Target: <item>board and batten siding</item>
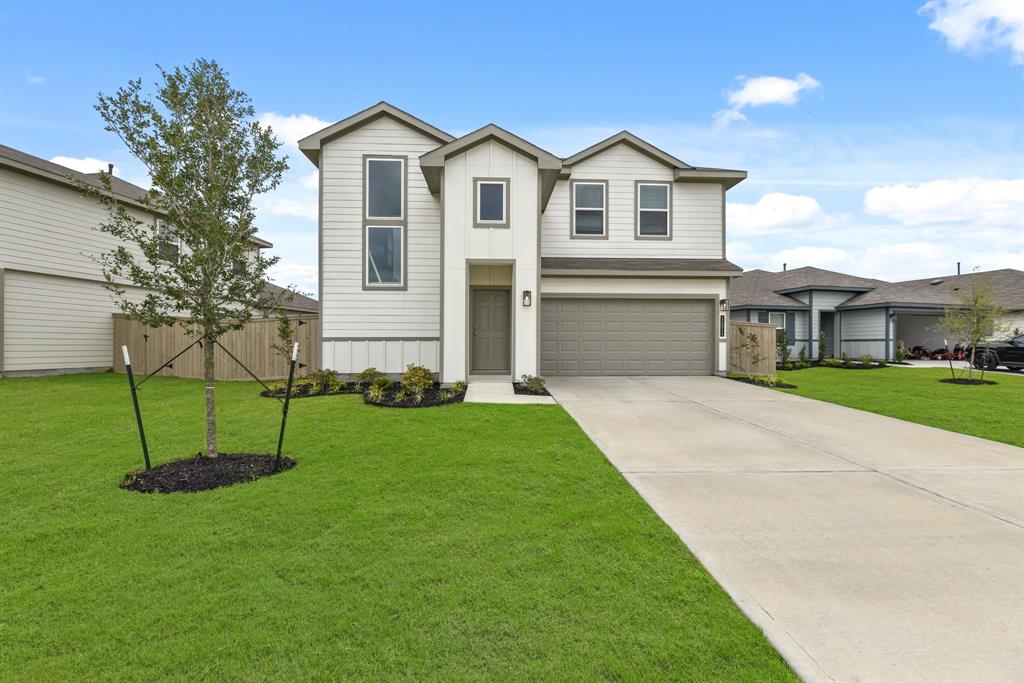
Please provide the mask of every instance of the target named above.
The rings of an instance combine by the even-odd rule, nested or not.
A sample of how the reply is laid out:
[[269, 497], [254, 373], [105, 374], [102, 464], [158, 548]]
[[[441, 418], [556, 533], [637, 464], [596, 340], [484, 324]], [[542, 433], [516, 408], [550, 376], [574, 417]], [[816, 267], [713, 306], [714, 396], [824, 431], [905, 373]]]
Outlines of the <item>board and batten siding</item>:
[[811, 300], [812, 307], [810, 319], [811, 323], [810, 338], [811, 350], [810, 357], [817, 357], [819, 352], [818, 345], [818, 339], [820, 327], [820, 312], [834, 312], [836, 307], [858, 293], [853, 292], [840, 291], [814, 290]]
[[[571, 204], [569, 180], [558, 180], [541, 220], [541, 253], [547, 257], [586, 257], [677, 258], [719, 259], [724, 257], [722, 186], [714, 183], [673, 182], [673, 169], [624, 144], [618, 144], [573, 166], [571, 176], [573, 180], [608, 180], [608, 239], [571, 239]], [[672, 199], [671, 240], [635, 239], [635, 183], [639, 180], [670, 182]]]
[[[429, 192], [418, 164], [418, 157], [439, 145], [437, 141], [388, 117], [382, 117], [323, 145], [320, 160], [321, 186], [321, 326], [323, 341], [322, 365], [348, 375], [372, 366], [389, 373], [401, 372], [409, 362], [421, 363], [436, 371], [440, 320], [440, 200]], [[376, 154], [407, 157], [406, 290], [363, 290], [363, 156]]]

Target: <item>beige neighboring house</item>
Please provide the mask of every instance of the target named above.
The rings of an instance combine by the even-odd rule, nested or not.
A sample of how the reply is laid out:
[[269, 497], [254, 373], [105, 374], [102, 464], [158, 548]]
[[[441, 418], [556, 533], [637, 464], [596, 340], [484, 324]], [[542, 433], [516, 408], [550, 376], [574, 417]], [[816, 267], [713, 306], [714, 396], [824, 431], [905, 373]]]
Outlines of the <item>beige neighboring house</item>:
[[563, 159], [491, 123], [459, 139], [383, 101], [299, 141], [300, 150], [320, 169], [320, 292], [324, 366], [348, 374], [372, 366], [394, 374], [411, 362], [425, 364], [449, 383], [473, 375], [709, 375], [726, 370], [726, 314], [720, 312], [732, 279], [742, 270], [725, 259], [725, 192], [747, 177], [744, 171], [691, 166], [625, 131]]
[[[112, 314], [118, 310], [105, 287], [101, 269], [93, 258], [113, 248], [117, 240], [95, 228], [106, 216], [106, 209], [96, 200], [83, 196], [71, 178], [101, 187], [98, 174], [84, 174], [0, 144], [0, 376], [102, 371], [112, 367]], [[138, 202], [146, 190], [114, 176], [111, 188], [141, 219], [156, 226], [158, 216], [146, 211]], [[289, 306], [297, 313], [317, 312], [317, 302], [297, 296]], [[272, 247], [269, 242], [254, 239], [253, 250]]]

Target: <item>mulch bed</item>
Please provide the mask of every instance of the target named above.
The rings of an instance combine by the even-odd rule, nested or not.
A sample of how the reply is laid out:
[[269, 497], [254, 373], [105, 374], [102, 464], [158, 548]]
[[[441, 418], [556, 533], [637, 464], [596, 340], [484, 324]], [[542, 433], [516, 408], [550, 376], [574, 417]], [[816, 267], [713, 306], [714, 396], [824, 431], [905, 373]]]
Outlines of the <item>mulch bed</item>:
[[[291, 398], [293, 399], [306, 397], [325, 396], [347, 394], [357, 394], [362, 393], [363, 389], [357, 383], [347, 383], [344, 389], [324, 392], [316, 389], [312, 384], [298, 384], [293, 386]], [[259, 394], [263, 397], [284, 398], [286, 394], [286, 387], [271, 391], [265, 390]]]
[[960, 378], [954, 379], [953, 377], [939, 380], [942, 383], [962, 385], [996, 385], [997, 382], [989, 380]]
[[514, 393], [518, 395], [547, 396], [551, 396], [551, 395], [546, 388], [539, 391], [532, 391], [527, 388], [525, 384], [515, 382], [513, 383]]
[[753, 385], [756, 386], [770, 388], [794, 389], [799, 387], [795, 385], [782, 382], [778, 382], [773, 385], [766, 385], [765, 383], [745, 377], [727, 377], [727, 379]]
[[128, 473], [119, 487], [143, 493], [199, 492], [251, 481], [290, 469], [296, 465], [296, 460], [282, 456], [279, 470], [274, 471], [274, 455], [242, 454], [222, 454], [215, 458], [202, 456], [169, 462], [143, 471]]
[[439, 383], [435, 383], [434, 387], [426, 390], [422, 401], [414, 404], [410, 398], [400, 402], [395, 402], [396, 389], [385, 391], [383, 400], [379, 402], [371, 399], [367, 393], [363, 394], [364, 403], [372, 406], [395, 408], [424, 408], [462, 403], [465, 396], [465, 392], [453, 395], [447, 402], [441, 400], [441, 391]]

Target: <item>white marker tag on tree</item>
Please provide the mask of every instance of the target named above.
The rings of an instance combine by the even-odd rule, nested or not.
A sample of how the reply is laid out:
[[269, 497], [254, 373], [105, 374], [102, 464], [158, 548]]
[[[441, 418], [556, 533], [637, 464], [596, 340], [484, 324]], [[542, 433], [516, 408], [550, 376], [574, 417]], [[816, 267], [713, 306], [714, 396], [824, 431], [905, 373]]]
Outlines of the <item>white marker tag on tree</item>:
[[130, 361], [128, 349], [126, 345], [123, 345], [122, 348], [124, 360], [125, 365], [130, 365]]
[[293, 362], [297, 360], [298, 351], [299, 347], [299, 345], [296, 341], [293, 346], [293, 350], [292, 354], [291, 359]]

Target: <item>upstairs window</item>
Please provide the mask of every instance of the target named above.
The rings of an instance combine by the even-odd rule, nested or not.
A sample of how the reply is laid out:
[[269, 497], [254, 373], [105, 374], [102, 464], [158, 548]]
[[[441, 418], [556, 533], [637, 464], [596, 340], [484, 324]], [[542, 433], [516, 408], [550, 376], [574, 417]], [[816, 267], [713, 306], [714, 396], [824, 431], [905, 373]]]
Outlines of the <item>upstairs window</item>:
[[180, 251], [180, 238], [171, 224], [164, 220], [158, 218], [156, 227], [158, 240], [158, 254], [160, 258], [166, 261], [177, 262]]
[[365, 283], [366, 287], [403, 287], [404, 226], [366, 226]]
[[475, 179], [475, 227], [508, 227], [508, 179]]
[[605, 182], [597, 181], [573, 181], [572, 186], [572, 237], [607, 237], [607, 187]]
[[385, 158], [367, 157], [365, 161], [365, 203], [367, 220], [381, 220], [400, 221], [405, 219], [405, 158]]
[[656, 183], [638, 182], [636, 186], [636, 203], [637, 211], [636, 222], [637, 228], [636, 237], [641, 238], [670, 238], [670, 201], [671, 189], [669, 183]]

